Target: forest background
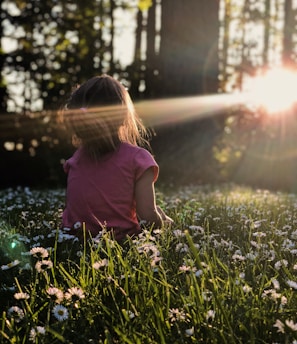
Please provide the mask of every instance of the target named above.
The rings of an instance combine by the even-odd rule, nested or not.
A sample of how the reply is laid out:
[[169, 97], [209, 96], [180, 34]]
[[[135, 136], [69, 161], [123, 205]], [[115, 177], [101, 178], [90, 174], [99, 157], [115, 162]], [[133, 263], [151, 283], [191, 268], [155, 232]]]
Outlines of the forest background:
[[[150, 144], [161, 169], [159, 182], [169, 185], [227, 182], [234, 182], [259, 187], [297, 192], [296, 104], [292, 102], [290, 108], [280, 110], [272, 116], [264, 106], [256, 107], [241, 101], [241, 95], [250, 79], [258, 73], [276, 67], [285, 67], [292, 71], [296, 69], [297, 35], [296, 19], [297, 4], [294, 0], [60, 0], [0, 0], [1, 9], [0, 90], [0, 157], [1, 161], [0, 188], [19, 185], [52, 187], [66, 185], [61, 163], [73, 153], [68, 134], [59, 123], [57, 113], [69, 95], [74, 86], [95, 75], [107, 73], [116, 77], [127, 86], [141, 116], [154, 133]], [[283, 84], [284, 91], [291, 86]], [[274, 93], [271, 97], [280, 97]]]

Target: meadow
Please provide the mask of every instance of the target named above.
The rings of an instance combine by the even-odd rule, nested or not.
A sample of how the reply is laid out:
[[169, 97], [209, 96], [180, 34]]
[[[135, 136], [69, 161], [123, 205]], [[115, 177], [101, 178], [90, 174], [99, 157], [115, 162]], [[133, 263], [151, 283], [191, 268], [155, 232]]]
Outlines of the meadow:
[[297, 343], [297, 195], [230, 185], [219, 186], [191, 186], [157, 193], [158, 202], [175, 221], [172, 226], [153, 231], [147, 229], [140, 237], [131, 239], [121, 245], [116, 242], [104, 231], [96, 238], [90, 239], [86, 233], [82, 242], [58, 228], [64, 201], [64, 190], [32, 190], [28, 188], [7, 189], [0, 191], [0, 317], [0, 343], [118, 343], [141, 344], [150, 343], [163, 344], [186, 343]]

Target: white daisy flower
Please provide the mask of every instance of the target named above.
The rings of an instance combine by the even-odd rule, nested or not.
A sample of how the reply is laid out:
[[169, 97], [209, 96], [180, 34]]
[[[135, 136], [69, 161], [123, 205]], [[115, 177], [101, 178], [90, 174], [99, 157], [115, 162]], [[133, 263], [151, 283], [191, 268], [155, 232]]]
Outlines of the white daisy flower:
[[36, 257], [45, 258], [47, 258], [49, 256], [48, 252], [45, 248], [41, 247], [34, 247], [30, 250], [30, 254]]
[[55, 302], [57, 303], [61, 303], [63, 301], [64, 297], [64, 292], [59, 289], [55, 287], [49, 287], [46, 292], [47, 292], [47, 293], [51, 298], [53, 297]]
[[281, 260], [275, 263], [274, 268], [275, 266], [275, 269], [279, 270], [282, 266], [287, 267], [288, 265], [288, 261], [284, 259], [282, 260]]
[[69, 313], [67, 308], [61, 305], [57, 305], [53, 308], [52, 312], [55, 318], [59, 321], [63, 321], [68, 319]]
[[278, 318], [273, 326], [274, 327], [275, 327], [277, 328], [277, 332], [284, 333], [285, 333], [284, 329], [284, 325]]
[[289, 279], [286, 283], [288, 284], [288, 286], [294, 289], [297, 289], [297, 282], [290, 280]]
[[7, 313], [9, 317], [14, 318], [15, 322], [19, 322], [24, 318], [25, 314], [23, 310], [19, 307], [17, 306], [13, 306], [9, 308]]
[[78, 287], [71, 287], [73, 288], [69, 288], [67, 292], [65, 293], [65, 297], [67, 300], [76, 301], [79, 299], [81, 299], [85, 298], [85, 295], [82, 289]]
[[44, 327], [40, 326], [35, 327], [37, 328], [33, 328], [30, 330], [29, 337], [29, 341], [36, 342], [36, 341], [38, 337], [38, 335], [45, 335], [46, 331]]
[[194, 327], [192, 327], [190, 328], [185, 330], [185, 335], [188, 337], [192, 336], [194, 333]]
[[108, 265], [108, 259], [104, 258], [106, 259], [102, 259], [101, 261], [98, 261], [93, 264], [93, 268], [96, 270], [98, 270], [103, 267], [107, 267]]
[[36, 269], [38, 273], [40, 273], [48, 269], [50, 269], [54, 266], [53, 265], [52, 261], [46, 260], [41, 260], [43, 261], [38, 261], [35, 266]]
[[20, 264], [20, 261], [19, 260], [15, 260], [11, 262], [6, 265], [2, 265], [1, 268], [1, 270], [4, 270], [2, 271], [10, 269]]
[[15, 299], [20, 300], [25, 300], [29, 299], [30, 295], [29, 297], [29, 294], [21, 292], [17, 293], [15, 293], [14, 296]]
[[185, 321], [186, 319], [186, 313], [182, 310], [177, 309], [179, 308], [171, 308], [173, 309], [169, 309], [169, 317], [171, 322], [180, 321]]
[[215, 311], [213, 310], [208, 310], [206, 314], [206, 319], [209, 320], [213, 320], [215, 316]]
[[291, 320], [285, 320], [285, 324], [293, 331], [297, 331], [297, 323], [295, 323]]
[[245, 293], [247, 293], [253, 290], [252, 289], [250, 286], [246, 285], [245, 284], [242, 288], [244, 292]]
[[278, 280], [274, 279], [273, 278], [272, 283], [274, 287], [274, 289], [279, 290], [280, 288], [280, 284]]

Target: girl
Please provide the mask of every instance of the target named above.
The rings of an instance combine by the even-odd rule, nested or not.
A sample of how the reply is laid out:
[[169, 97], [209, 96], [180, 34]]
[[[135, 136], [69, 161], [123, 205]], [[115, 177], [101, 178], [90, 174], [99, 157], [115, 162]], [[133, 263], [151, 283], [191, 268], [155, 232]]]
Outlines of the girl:
[[79, 236], [84, 222], [86, 230], [94, 237], [104, 228], [112, 231], [115, 240], [121, 241], [128, 236], [138, 235], [141, 231], [140, 222], [144, 221], [147, 225], [159, 228], [165, 222], [173, 222], [160, 208], [156, 206], [154, 184], [158, 177], [159, 167], [150, 153], [139, 145], [147, 144], [145, 139], [146, 131], [136, 114], [130, 97], [123, 85], [109, 75], [102, 75], [90, 79], [75, 90], [72, 94], [66, 106], [64, 113], [65, 124], [72, 134], [72, 143], [77, 149], [73, 156], [65, 162], [64, 169], [67, 174], [66, 206], [63, 215], [63, 227], [71, 230], [71, 232]]

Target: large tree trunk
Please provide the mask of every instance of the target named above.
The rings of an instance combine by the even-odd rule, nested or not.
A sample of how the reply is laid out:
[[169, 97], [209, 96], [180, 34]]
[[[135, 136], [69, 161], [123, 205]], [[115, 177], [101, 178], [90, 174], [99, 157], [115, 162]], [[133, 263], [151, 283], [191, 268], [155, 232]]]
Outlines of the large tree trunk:
[[219, 26], [219, 0], [189, 0], [185, 1], [175, 0], [162, 0], [161, 41], [159, 60], [159, 75], [160, 81], [159, 96], [165, 96], [216, 93], [218, 88], [218, 48]]
[[[198, 95], [218, 92], [218, 48], [219, 26], [219, 0], [161, 0], [161, 40], [160, 51], [150, 51], [154, 49], [153, 44], [147, 45], [151, 49], [147, 55], [148, 77], [153, 78], [153, 82], [146, 82], [147, 92], [155, 97], [179, 97], [191, 95]], [[152, 147], [160, 167], [160, 180], [166, 183], [187, 183], [204, 181], [215, 173], [212, 156], [213, 143], [222, 128], [215, 118], [200, 120], [194, 117], [186, 122], [172, 123], [155, 128], [156, 135], [152, 141]], [[181, 118], [185, 113], [180, 113]]]
[[283, 50], [283, 61], [284, 65], [289, 66], [293, 65], [293, 40], [294, 30], [296, 23], [295, 19], [296, 13], [296, 11], [293, 11], [292, 6], [292, 0], [285, 0], [284, 9], [284, 13], [285, 17], [284, 20], [284, 29]]

